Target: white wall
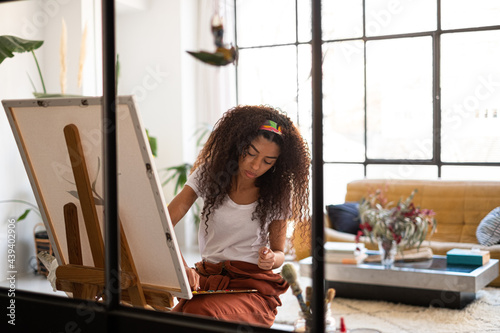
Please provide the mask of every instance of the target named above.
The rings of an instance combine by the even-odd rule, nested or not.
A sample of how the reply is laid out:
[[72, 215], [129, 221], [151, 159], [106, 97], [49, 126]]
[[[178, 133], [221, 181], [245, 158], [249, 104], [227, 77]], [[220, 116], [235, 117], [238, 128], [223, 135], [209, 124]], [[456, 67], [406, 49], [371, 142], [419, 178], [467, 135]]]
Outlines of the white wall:
[[[67, 71], [66, 94], [82, 94], [83, 89], [78, 87], [78, 67], [83, 26], [83, 17], [87, 17], [89, 13], [82, 14], [82, 6], [93, 8], [91, 1], [61, 0], [37, 1], [10, 2], [0, 5], [0, 35], [12, 35], [31, 40], [43, 40], [44, 44], [35, 51], [43, 76], [47, 93], [61, 93], [60, 76], [60, 46], [62, 19], [66, 20], [67, 32]], [[35, 203], [36, 201], [10, 127], [2, 107], [0, 114], [0, 200], [19, 199]], [[42, 92], [43, 89], [33, 57], [30, 53], [15, 53], [14, 57], [5, 60], [0, 66], [0, 100], [9, 99], [33, 98], [33, 90], [28, 75], [33, 81], [37, 92]], [[16, 224], [16, 256], [17, 272], [21, 274], [33, 271], [36, 264], [33, 231], [36, 224], [41, 222], [36, 214], [30, 214], [26, 220]], [[4, 246], [4, 235], [7, 219], [21, 215], [27, 207], [22, 204], [0, 204], [0, 246]], [[95, 83], [95, 61], [89, 60], [90, 67], [88, 82]], [[0, 269], [0, 279], [4, 279], [7, 269]], [[99, 88], [92, 84], [93, 88], [87, 90], [96, 93]], [[89, 44], [89, 49], [93, 51], [93, 46]], [[0, 260], [0, 266], [4, 264], [4, 260]]]
[[[184, 50], [197, 48], [195, 39], [198, 0], [120, 0], [117, 9], [117, 51], [120, 55], [121, 69], [118, 92], [123, 95], [136, 94], [139, 108], [146, 128], [158, 139], [158, 156], [156, 163], [158, 168], [175, 165], [192, 160], [194, 145], [186, 144], [183, 139], [193, 134], [187, 132], [196, 127], [195, 78], [194, 61]], [[64, 16], [68, 29], [67, 76], [67, 94], [101, 95], [102, 91], [100, 84], [101, 66], [100, 62], [99, 13], [100, 1], [80, 0], [46, 0], [42, 1], [25, 1], [0, 4], [0, 36], [9, 34], [28, 39], [44, 40], [44, 45], [35, 52], [41, 65], [48, 92], [59, 93], [59, 54], [61, 21]], [[0, 200], [21, 199], [35, 203], [35, 199], [9, 125], [2, 107], [0, 118]], [[30, 75], [40, 92], [41, 87], [31, 54], [16, 54], [14, 58], [5, 60], [0, 66], [0, 99], [33, 98], [31, 86], [26, 73]], [[17, 257], [19, 273], [29, 271], [29, 260], [35, 255], [33, 235], [33, 228], [37, 221], [35, 214], [18, 224]], [[77, 78], [81, 36], [85, 22], [89, 22], [88, 50], [83, 88], [77, 87]], [[20, 215], [26, 207], [15, 204], [0, 204], [0, 247], [5, 247], [4, 234], [8, 218]], [[175, 228], [180, 245], [184, 247], [191, 245], [194, 239], [192, 226], [184, 223]], [[165, 187], [164, 193], [168, 203], [172, 198], [172, 187]], [[0, 266], [0, 280], [5, 279], [6, 268]], [[97, 34], [93, 33], [92, 27], [97, 27]]]
[[180, 50], [181, 40], [181, 1], [150, 1], [151, 5], [146, 10], [130, 11], [117, 16], [117, 53], [119, 54], [121, 73], [118, 90], [119, 94], [134, 94], [145, 125], [151, 135], [156, 136], [160, 140], [158, 149], [157, 166], [166, 166], [172, 161], [182, 161], [182, 152], [183, 146], [181, 141], [182, 133], [182, 127], [181, 54]]
[[[0, 200], [19, 199], [35, 203], [34, 197], [8, 121], [2, 107], [0, 114]], [[36, 27], [35, 23], [41, 25], [44, 17], [38, 2], [24, 2], [13, 2], [0, 5], [0, 35], [14, 35], [23, 38], [41, 40], [45, 39], [44, 30]], [[27, 74], [29, 74], [36, 85], [40, 83], [32, 55], [28, 53], [23, 53], [7, 59], [0, 65], [0, 99], [32, 98], [32, 89]], [[16, 231], [17, 238], [16, 245], [16, 268], [19, 273], [29, 272], [30, 258], [35, 256], [33, 230], [35, 224], [40, 222], [35, 214], [31, 214], [26, 221], [17, 224]], [[27, 206], [16, 204], [0, 204], [0, 254], [5, 257], [0, 258], [0, 281], [6, 278], [7, 268], [5, 267], [6, 245], [6, 237], [7, 219], [19, 216]], [[43, 52], [36, 52], [39, 62], [43, 63], [45, 58]]]
[[[186, 90], [194, 92], [195, 81], [194, 62], [184, 50], [195, 48], [196, 40], [193, 28], [196, 24], [197, 2], [192, 0], [188, 1], [175, 0], [153, 0], [147, 2], [142, 8], [123, 11], [117, 16], [117, 53], [119, 54], [121, 75], [119, 79], [118, 93], [122, 95], [134, 94], [145, 125], [151, 135], [158, 138], [158, 155], [155, 160], [157, 168], [164, 168], [193, 160], [192, 155], [193, 148], [183, 140], [193, 128], [189, 123], [194, 123], [195, 112], [193, 95], [186, 94]], [[189, 219], [175, 228], [179, 244], [183, 247], [194, 244], [192, 226]], [[167, 203], [173, 198], [173, 185], [169, 185], [163, 188]]]

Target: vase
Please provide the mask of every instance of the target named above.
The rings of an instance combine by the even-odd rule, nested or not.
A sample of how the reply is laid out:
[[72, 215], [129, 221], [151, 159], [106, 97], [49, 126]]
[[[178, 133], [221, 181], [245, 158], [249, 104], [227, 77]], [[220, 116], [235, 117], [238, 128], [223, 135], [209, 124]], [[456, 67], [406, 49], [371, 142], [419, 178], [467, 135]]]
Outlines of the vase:
[[397, 253], [397, 246], [396, 241], [384, 238], [379, 238], [378, 241], [379, 250], [381, 258], [381, 262], [382, 266], [386, 269], [390, 269], [393, 267], [396, 253]]

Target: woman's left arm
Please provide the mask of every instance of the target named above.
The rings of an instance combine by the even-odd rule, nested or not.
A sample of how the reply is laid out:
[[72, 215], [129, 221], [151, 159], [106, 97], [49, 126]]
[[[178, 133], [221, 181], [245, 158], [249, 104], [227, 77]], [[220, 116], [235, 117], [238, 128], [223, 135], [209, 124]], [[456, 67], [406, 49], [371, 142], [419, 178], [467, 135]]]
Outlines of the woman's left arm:
[[275, 220], [271, 222], [269, 229], [269, 234], [270, 248], [264, 247], [259, 248], [259, 256], [258, 265], [260, 269], [269, 270], [279, 268], [283, 264], [285, 255], [284, 256], [284, 251], [286, 239], [286, 225], [287, 225], [285, 220]]

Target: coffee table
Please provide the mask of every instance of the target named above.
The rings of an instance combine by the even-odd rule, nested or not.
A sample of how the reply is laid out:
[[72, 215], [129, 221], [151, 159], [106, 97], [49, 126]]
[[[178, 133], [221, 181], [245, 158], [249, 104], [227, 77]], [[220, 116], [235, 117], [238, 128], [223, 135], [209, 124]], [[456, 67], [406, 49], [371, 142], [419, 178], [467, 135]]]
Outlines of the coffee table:
[[[351, 265], [336, 263], [325, 263], [325, 272], [326, 288], [336, 288], [336, 297], [376, 300], [381, 300], [414, 305], [431, 306], [460, 309], [464, 307], [476, 298], [476, 293], [497, 277], [499, 273], [499, 260], [491, 259], [486, 265], [480, 266], [456, 265], [447, 265], [446, 256], [433, 256], [433, 258], [425, 261], [406, 263], [397, 261], [392, 269], [385, 269], [378, 263], [364, 263], [357, 265]], [[311, 276], [312, 257], [308, 257], [299, 262], [301, 276]], [[369, 250], [370, 254], [377, 253]]]

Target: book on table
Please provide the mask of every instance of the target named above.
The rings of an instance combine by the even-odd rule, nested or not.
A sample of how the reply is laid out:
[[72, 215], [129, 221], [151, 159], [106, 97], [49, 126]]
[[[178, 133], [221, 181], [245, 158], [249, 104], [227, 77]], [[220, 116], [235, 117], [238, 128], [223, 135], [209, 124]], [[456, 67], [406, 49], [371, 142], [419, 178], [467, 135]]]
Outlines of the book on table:
[[456, 249], [449, 250], [446, 255], [448, 264], [469, 265], [476, 265], [480, 266], [484, 265], [489, 262], [490, 258], [490, 251], [482, 251], [478, 249], [464, 249], [454, 248]]
[[326, 242], [324, 246], [324, 248], [325, 252], [332, 253], [336, 253], [349, 254], [358, 251], [364, 252], [366, 249], [365, 250], [365, 245], [363, 243], [347, 242]]
[[339, 256], [334, 254], [326, 253], [325, 254], [325, 261], [331, 263], [353, 264], [355, 265], [358, 264], [362, 263], [368, 256], [369, 255], [364, 252], [351, 256], [341, 255]]
[[366, 250], [364, 244], [360, 243], [338, 242], [326, 242], [324, 246], [325, 254], [325, 261], [332, 263], [355, 264], [361, 263], [367, 257]]

